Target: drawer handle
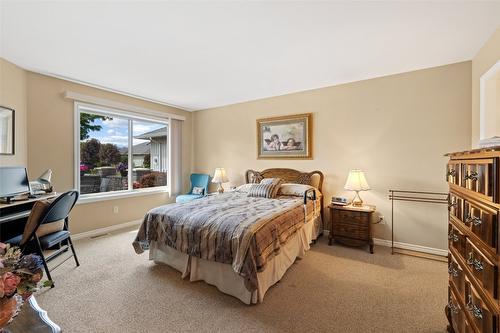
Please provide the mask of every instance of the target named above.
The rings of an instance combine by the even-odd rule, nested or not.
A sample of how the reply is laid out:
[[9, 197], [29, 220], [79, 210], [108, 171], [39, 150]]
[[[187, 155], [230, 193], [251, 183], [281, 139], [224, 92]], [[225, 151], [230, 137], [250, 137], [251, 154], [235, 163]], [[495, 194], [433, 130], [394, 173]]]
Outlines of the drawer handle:
[[475, 225], [473, 226], [478, 226], [482, 224], [482, 220], [480, 218], [471, 216], [470, 214], [466, 219], [466, 223], [469, 223], [471, 222]]
[[451, 300], [450, 300], [447, 306], [448, 306], [448, 307], [452, 313], [457, 314], [459, 313], [460, 307], [458, 305], [454, 305]]
[[484, 269], [483, 263], [479, 260], [478, 259], [474, 259], [473, 261], [473, 265], [476, 271], [480, 272], [481, 271]]
[[478, 173], [474, 171], [473, 171], [469, 174], [464, 175], [464, 180], [470, 180], [477, 181], [478, 179]]
[[467, 260], [467, 264], [470, 266], [473, 266], [475, 270], [479, 272], [483, 270], [484, 268], [484, 267], [483, 263], [479, 260], [473, 257], [473, 253], [471, 252], [469, 252], [469, 256]]
[[469, 300], [466, 307], [474, 316], [476, 318], [480, 320], [484, 319], [483, 318], [483, 316], [482, 309], [478, 306], [472, 303], [472, 297], [473, 296], [469, 295]]
[[454, 199], [452, 202], [451, 200], [448, 204], [448, 209], [451, 210], [449, 209], [453, 208], [457, 207], [457, 203]]
[[448, 270], [449, 274], [453, 276], [453, 277], [457, 277], [459, 276], [458, 272], [459, 273], [457, 269], [453, 267], [453, 264], [450, 264], [448, 268]]
[[453, 242], [457, 242], [459, 239], [457, 235], [452, 232], [450, 232], [449, 236], [448, 234], [448, 239], [451, 240], [453, 240]]

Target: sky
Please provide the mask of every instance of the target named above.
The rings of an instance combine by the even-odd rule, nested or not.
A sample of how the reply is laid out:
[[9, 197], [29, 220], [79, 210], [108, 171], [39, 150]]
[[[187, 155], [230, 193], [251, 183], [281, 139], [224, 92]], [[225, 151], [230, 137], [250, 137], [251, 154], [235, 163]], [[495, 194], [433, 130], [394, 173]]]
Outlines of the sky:
[[[121, 118], [113, 118], [110, 120], [104, 120], [98, 119], [94, 121], [94, 125], [101, 125], [102, 129], [99, 131], [92, 131], [89, 133], [89, 137], [98, 139], [102, 143], [111, 143], [116, 145], [119, 147], [128, 147], [128, 120]], [[166, 126], [165, 124], [161, 124], [150, 122], [134, 120], [133, 123], [133, 135], [135, 136], [161, 128]], [[147, 142], [148, 140], [137, 139], [133, 138], [133, 144], [136, 145], [140, 143]]]

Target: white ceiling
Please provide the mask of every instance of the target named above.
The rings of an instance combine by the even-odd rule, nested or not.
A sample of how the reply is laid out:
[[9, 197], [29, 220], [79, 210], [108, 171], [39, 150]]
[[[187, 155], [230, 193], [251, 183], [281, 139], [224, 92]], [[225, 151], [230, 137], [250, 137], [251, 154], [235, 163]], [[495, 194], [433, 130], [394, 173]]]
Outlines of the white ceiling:
[[462, 61], [470, 60], [500, 24], [500, 1], [488, 2], [437, 2], [373, 2], [314, 2], [256, 1], [224, 2], [207, 1], [175, 2], [144, 1], [124, 2], [68, 1], [64, 2], [0, 0], [2, 5], [0, 32], [0, 55], [24, 68], [77, 80], [166, 103], [190, 110], [197, 110], [348, 82]]

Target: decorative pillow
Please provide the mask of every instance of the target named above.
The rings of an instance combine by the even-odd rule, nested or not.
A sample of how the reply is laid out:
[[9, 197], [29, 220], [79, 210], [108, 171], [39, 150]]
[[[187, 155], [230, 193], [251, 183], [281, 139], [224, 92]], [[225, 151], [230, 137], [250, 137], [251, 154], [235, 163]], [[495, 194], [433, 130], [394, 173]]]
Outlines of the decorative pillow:
[[36, 233], [37, 236], [40, 237], [53, 233], [63, 230], [64, 226], [64, 220], [60, 220], [53, 222], [49, 223], [41, 224], [37, 230]]
[[192, 194], [199, 195], [203, 195], [204, 193], [204, 189], [205, 191], [204, 187], [193, 187], [192, 192]]
[[282, 178], [267, 178], [262, 180], [260, 184], [252, 184], [248, 193], [248, 197], [255, 197], [272, 198], [276, 198], [279, 187], [282, 182]]
[[314, 187], [309, 185], [292, 183], [286, 183], [280, 185], [278, 193], [279, 195], [290, 196], [294, 196], [303, 197], [305, 192], [310, 189], [316, 189], [314, 190], [318, 193], [320, 192]]
[[50, 205], [51, 202], [48, 200], [39, 200], [41, 201], [36, 201], [32, 208], [24, 229], [21, 244], [23, 244], [30, 239], [28, 239], [31, 234], [36, 227], [40, 219], [44, 214]]

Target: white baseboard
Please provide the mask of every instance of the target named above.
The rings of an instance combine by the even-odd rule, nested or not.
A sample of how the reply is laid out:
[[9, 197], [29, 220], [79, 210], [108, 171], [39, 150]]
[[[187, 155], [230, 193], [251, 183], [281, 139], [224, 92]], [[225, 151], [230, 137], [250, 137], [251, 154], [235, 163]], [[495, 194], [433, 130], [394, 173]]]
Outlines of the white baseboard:
[[75, 240], [92, 237], [108, 233], [114, 231], [130, 227], [139, 225], [142, 223], [142, 219], [141, 219], [114, 225], [102, 228], [100, 228], [80, 233], [71, 236], [73, 240]]
[[[441, 256], [445, 257], [449, 254], [447, 249], [442, 249], [427, 247], [419, 245], [412, 244], [400, 242], [394, 242], [395, 249], [396, 248], [408, 250], [424, 253]], [[374, 244], [380, 246], [391, 247], [391, 240], [387, 240], [383, 239], [373, 238]], [[328, 230], [324, 230], [324, 236], [328, 236], [329, 232]]]
[[[435, 255], [446, 257], [448, 255], [448, 251], [443, 249], [434, 248], [418, 245], [400, 242], [394, 242], [394, 247], [396, 248], [408, 250], [425, 253]], [[391, 247], [391, 241], [389, 240], [374, 238], [373, 240], [375, 245], [385, 246], [387, 247]]]

